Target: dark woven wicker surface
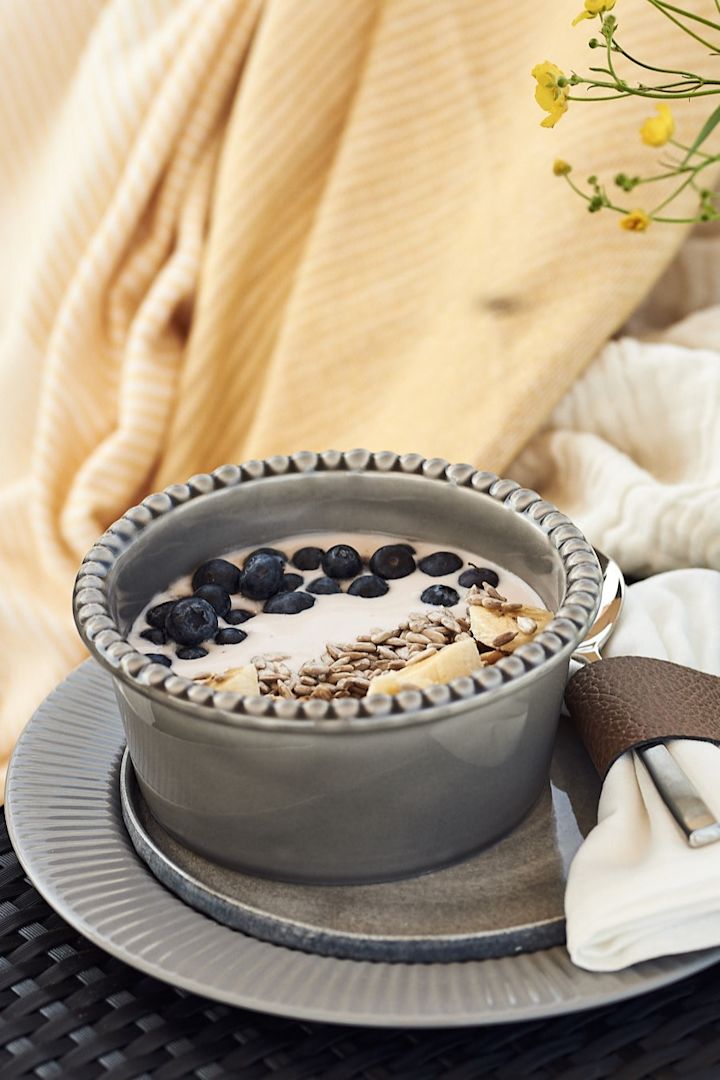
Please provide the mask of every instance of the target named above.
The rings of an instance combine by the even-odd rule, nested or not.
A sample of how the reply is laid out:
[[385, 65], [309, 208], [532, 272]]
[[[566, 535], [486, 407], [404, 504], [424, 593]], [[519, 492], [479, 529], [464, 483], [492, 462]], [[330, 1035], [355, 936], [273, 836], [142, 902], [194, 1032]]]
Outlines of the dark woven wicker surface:
[[0, 1077], [4, 1080], [19, 1077], [125, 1080], [148, 1077], [167, 1080], [183, 1077], [291, 1080], [320, 1077], [330, 1080], [414, 1080], [494, 1078], [498, 1080], [562, 1078], [566, 1080], [671, 1080], [720, 1080], [720, 965], [665, 989], [627, 1003], [547, 1021], [505, 1026], [429, 1031], [347, 1028], [281, 1019], [215, 1004], [146, 977], [88, 943], [55, 914], [28, 883], [9, 844], [3, 816], [0, 820]]

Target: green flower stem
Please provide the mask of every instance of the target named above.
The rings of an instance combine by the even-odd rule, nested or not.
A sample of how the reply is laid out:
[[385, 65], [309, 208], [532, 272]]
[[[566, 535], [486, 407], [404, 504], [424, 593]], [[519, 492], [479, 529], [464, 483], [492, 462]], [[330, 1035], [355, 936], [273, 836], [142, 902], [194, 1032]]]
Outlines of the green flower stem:
[[680, 175], [682, 173], [692, 172], [694, 175], [696, 167], [694, 166], [686, 166], [671, 171], [640, 179], [635, 186], [637, 186], [667, 179]]
[[662, 216], [658, 217], [652, 217], [653, 221], [661, 223], [674, 224], [698, 224], [705, 223], [705, 219], [701, 216], [695, 216], [691, 218], [674, 218]]
[[[671, 14], [659, 0], [648, 0], [649, 3], [687, 34], [695, 39], [701, 44], [709, 48], [711, 52], [717, 51], [717, 46], [709, 42], [693, 31], [686, 26]], [[687, 11], [681, 11], [682, 14], [688, 15]]]
[[[719, 93], [718, 89], [703, 90], [695, 92], [679, 93], [657, 92], [657, 90], [648, 90], [632, 87], [623, 82], [621, 90], [617, 90], [616, 94], [610, 97], [615, 97], [633, 95], [653, 99], [665, 100], [692, 99], [698, 97], [715, 95]], [[577, 77], [572, 85], [582, 85], [595, 86], [610, 89], [616, 89], [616, 84], [597, 80], [584, 79]], [[568, 96], [568, 100], [603, 100], [603, 98], [586, 98]], [[705, 85], [720, 86], [720, 82], [711, 83], [706, 79]]]
[[706, 18], [686, 9], [677, 7], [666, 0], [648, 0], [652, 5], [656, 7], [669, 10], [714, 29], [720, 31], [720, 24]]
[[586, 103], [590, 101], [600, 101], [615, 100], [632, 96], [629, 92], [618, 92], [612, 95], [584, 96], [580, 96], [568, 95], [566, 100], [582, 102]]
[[566, 100], [582, 102], [586, 103], [590, 101], [600, 101], [615, 100], [632, 96], [629, 92], [619, 92], [611, 95], [600, 95], [591, 97], [587, 96], [582, 97], [580, 96], [568, 95]]
[[[669, 143], [687, 154], [690, 153], [690, 147], [673, 139], [668, 139]], [[718, 160], [718, 156], [708, 154], [698, 149], [693, 152], [700, 157], [710, 160]]]
[[[613, 40], [612, 33], [608, 32], [605, 33], [606, 43], [606, 50], [609, 72], [613, 79], [620, 85], [624, 85], [618, 77], [613, 65], [612, 56], [612, 44]], [[601, 22], [604, 30], [605, 28], [605, 21], [603, 16], [601, 14]]]
[[[647, 64], [637, 59], [627, 52], [625, 48], [621, 46], [617, 40], [613, 38], [613, 43], [616, 49], [636, 66], [655, 72], [667, 74], [676, 74], [684, 76], [687, 80], [691, 81], [696, 80], [702, 83], [705, 81], [699, 76], [694, 75], [691, 73], [675, 69], [666, 69]], [[720, 9], [720, 0], [715, 0], [716, 3]]]
[[[590, 204], [592, 197], [588, 195], [580, 189], [570, 177], [569, 174], [564, 174], [564, 178], [573, 191]], [[604, 205], [606, 208], [614, 210], [621, 213], [626, 214], [630, 212], [629, 210], [615, 205], [608, 200]]]
[[587, 202], [590, 202], [591, 197], [583, 192], [570, 178], [569, 174], [565, 173], [564, 178], [570, 187], [573, 191]]
[[655, 215], [676, 198], [694, 180], [698, 173], [712, 164], [712, 161], [706, 161], [695, 166], [691, 173], [678, 187], [674, 192], [650, 212], [650, 216], [655, 218]]

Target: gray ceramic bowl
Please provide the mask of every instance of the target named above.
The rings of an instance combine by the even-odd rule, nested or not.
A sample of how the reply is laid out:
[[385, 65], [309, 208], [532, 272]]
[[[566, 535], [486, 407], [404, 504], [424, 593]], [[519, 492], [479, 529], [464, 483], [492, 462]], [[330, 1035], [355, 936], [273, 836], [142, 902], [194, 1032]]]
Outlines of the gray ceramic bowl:
[[[298, 454], [226, 466], [150, 496], [111, 526], [87, 555], [75, 580], [74, 611], [79, 632], [94, 657], [111, 672], [138, 781], [151, 811], [168, 831], [202, 855], [246, 871], [286, 880], [341, 883], [391, 879], [442, 866], [474, 852], [511, 830], [534, 804], [546, 782], [570, 655], [595, 617], [602, 577], [593, 550], [575, 525], [535, 493], [470, 466], [405, 453], [355, 451]], [[133, 650], [123, 636], [151, 594], [207, 558], [241, 546], [267, 543], [281, 536], [318, 530], [376, 531], [479, 551], [525, 579], [557, 615], [536, 640], [476, 675], [420, 691], [361, 699], [291, 701], [216, 692], [177, 676]]]

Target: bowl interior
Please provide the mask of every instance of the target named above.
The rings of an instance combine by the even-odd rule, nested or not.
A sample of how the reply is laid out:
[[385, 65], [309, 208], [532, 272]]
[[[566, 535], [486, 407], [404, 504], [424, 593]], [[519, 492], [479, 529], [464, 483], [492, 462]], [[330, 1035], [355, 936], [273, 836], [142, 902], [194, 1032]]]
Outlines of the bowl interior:
[[522, 514], [476, 490], [415, 475], [388, 473], [317, 472], [281, 475], [221, 489], [182, 504], [145, 527], [114, 563], [107, 580], [111, 612], [122, 634], [127, 633], [135, 617], [152, 595], [205, 560], [243, 546], [267, 544], [283, 536], [319, 531], [374, 532], [433, 542], [441, 546], [458, 546], [488, 558], [523, 578], [553, 611], [562, 604], [566, 591], [562, 560], [540, 526]]

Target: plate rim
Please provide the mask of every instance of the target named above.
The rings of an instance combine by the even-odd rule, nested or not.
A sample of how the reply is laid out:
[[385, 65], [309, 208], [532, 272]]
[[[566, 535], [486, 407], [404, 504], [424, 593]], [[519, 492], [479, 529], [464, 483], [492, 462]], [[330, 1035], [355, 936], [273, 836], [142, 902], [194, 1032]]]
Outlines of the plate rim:
[[[611, 1004], [645, 994], [692, 975], [720, 960], [720, 948], [670, 956], [611, 973], [591, 973], [571, 965], [570, 978], [592, 979], [599, 989], [595, 992], [572, 990], [565, 998], [512, 1006], [505, 1003], [493, 1011], [484, 1006], [483, 1000], [440, 1012], [423, 1009], [421, 995], [416, 995], [415, 1011], [361, 1010], [323, 1006], [291, 999], [279, 1001], [270, 996], [254, 993], [248, 988], [225, 988], [168, 968], [166, 960], [152, 960], [115, 941], [79, 912], [36, 865], [31, 852], [26, 851], [21, 818], [17, 808], [18, 762], [36, 737], [58, 700], [68, 695], [72, 703], [75, 686], [97, 674], [106, 686], [112, 685], [109, 676], [91, 659], [80, 665], [45, 698], [21, 734], [11, 760], [7, 783], [6, 820], [11, 843], [21, 866], [40, 895], [65, 921], [98, 947], [140, 971], [170, 985], [225, 1004], [269, 1014], [316, 1022], [369, 1027], [436, 1028], [517, 1023], [569, 1014]], [[427, 970], [458, 967], [476, 969], [486, 965], [505, 965], [536, 956], [570, 962], [563, 945], [493, 960], [407, 963], [347, 960], [320, 956], [261, 941], [217, 923], [187, 905], [163, 886], [138, 856], [122, 824], [118, 789], [114, 797], [122, 831], [113, 831], [112, 842], [130, 858], [133, 872], [156, 891], [158, 899], [181, 905], [191, 917], [263, 950], [271, 950], [319, 963], [338, 964], [383, 969], [405, 968]], [[125, 741], [119, 714], [114, 715], [118, 745], [108, 751], [108, 768], [118, 768]], [[653, 969], [632, 985], [622, 985], [621, 978], [631, 971], [636, 977], [645, 966]], [[109, 804], [108, 817], [114, 816]]]

